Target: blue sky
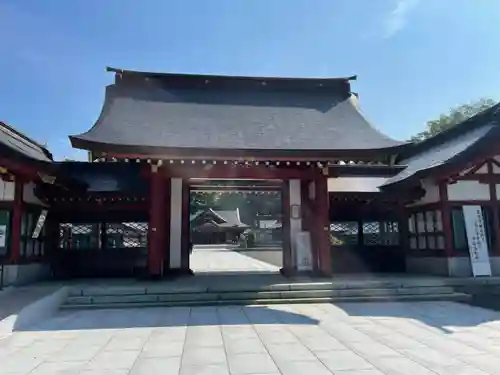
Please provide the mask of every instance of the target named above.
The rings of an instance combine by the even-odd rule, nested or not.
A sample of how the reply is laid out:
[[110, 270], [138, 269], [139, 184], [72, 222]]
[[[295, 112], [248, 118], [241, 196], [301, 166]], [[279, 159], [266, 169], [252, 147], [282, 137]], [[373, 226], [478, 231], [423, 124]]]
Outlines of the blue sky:
[[0, 118], [41, 142], [46, 142], [57, 158], [85, 158], [85, 154], [71, 149], [67, 135], [80, 133], [91, 127], [101, 108], [105, 85], [112, 81], [113, 75], [105, 72], [105, 66], [151, 71], [271, 76], [335, 77], [358, 74], [358, 81], [353, 83], [353, 89], [360, 94], [361, 106], [369, 119], [380, 129], [394, 138], [405, 139], [423, 129], [426, 122], [453, 106], [483, 97], [500, 100], [500, 22], [500, 1], [494, 0], [43, 0], [0, 0]]

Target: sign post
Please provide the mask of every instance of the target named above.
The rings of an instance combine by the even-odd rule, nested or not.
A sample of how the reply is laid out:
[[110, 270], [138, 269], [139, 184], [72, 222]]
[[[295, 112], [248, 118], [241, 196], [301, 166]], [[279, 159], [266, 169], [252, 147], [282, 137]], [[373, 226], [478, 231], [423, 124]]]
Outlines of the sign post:
[[463, 211], [469, 250], [473, 276], [491, 276], [491, 268], [485, 229], [484, 221], [481, 206], [475, 205], [463, 205]]

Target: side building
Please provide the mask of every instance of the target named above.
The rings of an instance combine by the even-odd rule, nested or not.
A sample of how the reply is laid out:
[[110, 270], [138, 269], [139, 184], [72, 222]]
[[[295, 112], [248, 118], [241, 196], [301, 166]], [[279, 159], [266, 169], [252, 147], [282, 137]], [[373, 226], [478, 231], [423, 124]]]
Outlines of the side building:
[[46, 221], [49, 205], [40, 199], [38, 189], [44, 185], [61, 185], [67, 188], [74, 188], [78, 186], [62, 176], [56, 183], [57, 168], [50, 152], [45, 147], [3, 122], [0, 122], [0, 263], [3, 267], [1, 278], [2, 285], [27, 283], [50, 275], [50, 268], [48, 258], [51, 246], [48, 241], [50, 225]]

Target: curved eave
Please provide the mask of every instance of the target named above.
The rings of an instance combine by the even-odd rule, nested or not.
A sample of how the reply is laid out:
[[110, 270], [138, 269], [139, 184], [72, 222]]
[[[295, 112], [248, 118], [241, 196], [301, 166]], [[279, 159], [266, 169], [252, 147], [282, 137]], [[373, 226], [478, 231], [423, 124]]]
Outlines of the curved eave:
[[441, 164], [423, 169], [417, 171], [411, 175], [401, 180], [381, 186], [380, 189], [384, 190], [401, 189], [419, 185], [421, 180], [430, 176], [438, 176], [441, 178], [445, 178], [456, 171], [457, 168], [467, 169], [469, 165], [476, 163], [478, 158], [486, 157], [493, 152], [498, 146], [498, 139], [500, 139], [500, 127], [496, 126], [489, 130], [486, 135], [464, 150], [458, 153]]
[[346, 150], [338, 149], [332, 150], [300, 149], [288, 150], [278, 149], [274, 150], [266, 149], [226, 149], [183, 147], [168, 147], [114, 144], [89, 140], [77, 135], [69, 137], [73, 148], [76, 148], [91, 151], [108, 153], [118, 155], [143, 155], [144, 157], [151, 156], [190, 157], [249, 157], [253, 156], [258, 157], [275, 157], [300, 156], [310, 158], [314, 158], [357, 157], [371, 157], [397, 155], [409, 145], [403, 144], [389, 147], [374, 149], [350, 149]]
[[[239, 131], [227, 134], [240, 134], [233, 139], [229, 136], [222, 145], [213, 142], [207, 147], [200, 147], [196, 144], [203, 144], [202, 140], [198, 139], [198, 143], [191, 138], [186, 142], [181, 136], [179, 143], [183, 145], [177, 148], [174, 136], [165, 139], [172, 141], [169, 145], [163, 146], [160, 138], [153, 137], [150, 142], [131, 143], [138, 139], [128, 132], [120, 141], [120, 132], [126, 132], [121, 128], [122, 123], [119, 118], [112, 128], [114, 115], [130, 109], [117, 100], [128, 98], [128, 93], [120, 90], [116, 85], [111, 85], [106, 88], [105, 100], [100, 115], [92, 128], [82, 134], [69, 136], [72, 147], [97, 152], [124, 155], [128, 154], [149, 156], [192, 157], [214, 157], [257, 156], [264, 157], [273, 156], [277, 157], [298, 156], [314, 158], [335, 158], [339, 157], [350, 158], [362, 157], [374, 158], [398, 155], [409, 147], [412, 143], [393, 140], [382, 133], [372, 126], [359, 109], [357, 98], [352, 95], [332, 108], [330, 115], [333, 119], [325, 119], [324, 123], [335, 121], [339, 118], [343, 127], [339, 130], [344, 133], [349, 130], [351, 126], [355, 129], [352, 136], [341, 139], [334, 138], [329, 141], [313, 142], [310, 136], [312, 130], [304, 133], [299, 113], [295, 122], [299, 126], [299, 134], [293, 133], [298, 141], [289, 146], [277, 143], [275, 149], [272, 143], [263, 141], [261, 149], [259, 145], [260, 139], [256, 138], [246, 142], [241, 142], [243, 137]], [[161, 120], [153, 117], [153, 119], [140, 119], [135, 121], [151, 124], [151, 129], [156, 129], [162, 126]], [[269, 135], [268, 139], [278, 136], [283, 129], [279, 129], [279, 125]], [[138, 98], [136, 103], [157, 103], [157, 101], [149, 102]], [[370, 134], [370, 138], [359, 139], [360, 134]], [[345, 145], [345, 149], [330, 147], [335, 145], [335, 139], [338, 146]], [[311, 124], [322, 123], [316, 119], [311, 118]], [[334, 128], [326, 128], [329, 133], [339, 131]], [[160, 109], [156, 112], [164, 110], [168, 116], [168, 107]], [[182, 119], [173, 118], [178, 121], [177, 125], [182, 123]], [[255, 146], [246, 148], [245, 144]], [[286, 121], [277, 121], [281, 125]], [[356, 148], [356, 144], [360, 144], [360, 149]], [[379, 146], [370, 149], [371, 145]], [[214, 128], [214, 132], [221, 129]], [[148, 113], [146, 108], [143, 112]]]

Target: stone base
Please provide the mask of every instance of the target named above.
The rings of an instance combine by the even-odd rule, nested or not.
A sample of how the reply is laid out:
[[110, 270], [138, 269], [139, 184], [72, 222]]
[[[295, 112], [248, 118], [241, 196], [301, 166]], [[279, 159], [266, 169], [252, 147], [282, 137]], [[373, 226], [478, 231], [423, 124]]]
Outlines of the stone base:
[[32, 264], [12, 265], [4, 265], [3, 284], [5, 286], [11, 285], [16, 286], [23, 285], [47, 279], [51, 277], [50, 267], [48, 264], [38, 263], [30, 263]]
[[444, 257], [406, 257], [406, 273], [413, 273], [429, 275], [440, 276], [449, 276], [448, 265], [448, 258]]
[[[406, 260], [407, 273], [414, 273], [440, 276], [463, 277], [469, 277], [473, 276], [471, 263], [469, 257], [453, 257], [449, 258], [443, 257], [408, 257]], [[500, 276], [500, 257], [490, 257], [491, 267], [493, 276]]]

